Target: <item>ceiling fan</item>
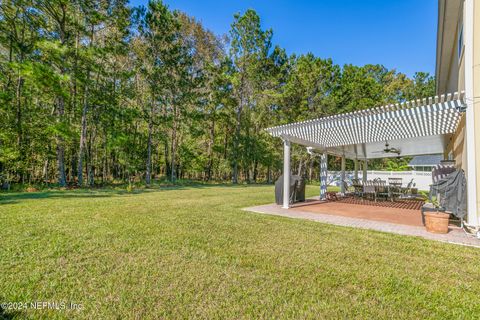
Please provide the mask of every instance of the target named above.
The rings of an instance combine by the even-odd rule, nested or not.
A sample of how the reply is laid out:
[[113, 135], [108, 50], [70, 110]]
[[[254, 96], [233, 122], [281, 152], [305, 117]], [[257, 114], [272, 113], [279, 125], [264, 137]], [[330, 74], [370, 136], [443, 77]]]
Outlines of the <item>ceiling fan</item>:
[[398, 155], [400, 155], [401, 152], [400, 149], [392, 147], [389, 146], [388, 141], [385, 144], [385, 148], [382, 150], [374, 152], [372, 153], [394, 153]]

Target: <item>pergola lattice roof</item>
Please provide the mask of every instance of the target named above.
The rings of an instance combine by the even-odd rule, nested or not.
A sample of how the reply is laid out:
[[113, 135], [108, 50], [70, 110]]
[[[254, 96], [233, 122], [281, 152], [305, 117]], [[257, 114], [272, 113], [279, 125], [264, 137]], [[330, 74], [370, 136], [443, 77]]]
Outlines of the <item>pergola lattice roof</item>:
[[[373, 151], [381, 148], [386, 141], [403, 150], [402, 155], [442, 153], [445, 146], [445, 136], [455, 132], [465, 106], [463, 92], [420, 99], [363, 110], [268, 128], [267, 130], [273, 137], [281, 137], [296, 143], [316, 148], [334, 154], [343, 154], [352, 158], [371, 158], [389, 156], [397, 156], [388, 154], [375, 155]], [[414, 148], [412, 144], [423, 142], [429, 144], [427, 148]]]

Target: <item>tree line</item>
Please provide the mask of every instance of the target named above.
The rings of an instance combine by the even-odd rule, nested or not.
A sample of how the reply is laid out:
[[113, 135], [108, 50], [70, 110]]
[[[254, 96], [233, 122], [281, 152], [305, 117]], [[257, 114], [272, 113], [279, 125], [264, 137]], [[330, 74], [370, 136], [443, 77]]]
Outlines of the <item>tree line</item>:
[[[273, 31], [262, 26], [260, 18], [254, 9], [233, 15], [230, 32], [226, 35], [216, 35], [194, 18], [180, 11], [173, 11], [160, 1], [150, 1], [146, 7], [130, 7], [127, 0], [5, 0], [0, 2], [0, 177], [4, 184], [19, 183], [25, 184], [54, 183], [60, 186], [72, 185], [87, 186], [117, 182], [144, 181], [148, 186], [155, 180], [197, 179], [253, 183], [271, 181], [281, 173], [281, 141], [271, 138], [263, 129], [276, 125], [433, 95], [435, 82], [428, 73], [418, 72], [412, 78], [380, 65], [337, 65], [333, 61], [310, 54], [291, 55], [272, 41]], [[303, 148], [295, 147], [292, 156], [295, 170], [312, 178], [318, 174], [318, 159], [310, 158]], [[377, 168], [392, 166], [392, 162], [380, 161], [373, 162]], [[335, 168], [340, 160], [330, 157], [330, 166]]]

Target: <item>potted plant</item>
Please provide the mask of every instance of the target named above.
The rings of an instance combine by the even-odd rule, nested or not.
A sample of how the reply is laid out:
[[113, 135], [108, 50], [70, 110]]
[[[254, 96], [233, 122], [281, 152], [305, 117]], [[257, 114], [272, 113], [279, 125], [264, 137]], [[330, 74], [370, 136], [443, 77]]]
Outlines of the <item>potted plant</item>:
[[424, 213], [426, 230], [429, 232], [443, 234], [448, 233], [448, 229], [450, 214], [445, 212], [441, 212], [437, 203], [437, 199], [432, 199], [432, 207], [436, 209], [432, 211], [428, 211]]

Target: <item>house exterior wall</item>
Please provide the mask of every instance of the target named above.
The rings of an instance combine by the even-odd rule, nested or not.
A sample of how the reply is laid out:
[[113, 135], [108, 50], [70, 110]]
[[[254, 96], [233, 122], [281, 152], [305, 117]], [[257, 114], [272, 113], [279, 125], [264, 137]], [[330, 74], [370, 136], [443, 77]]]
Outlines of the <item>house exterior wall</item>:
[[[469, 96], [468, 105], [474, 111], [469, 113], [469, 120], [474, 129], [468, 133], [466, 127], [467, 120], [464, 114], [455, 133], [449, 138], [444, 157], [456, 160], [456, 165], [464, 170], [468, 177], [472, 176], [467, 162], [468, 152], [475, 152], [475, 166], [470, 165], [475, 171], [474, 175], [475, 179], [477, 211], [480, 206], [480, 97], [480, 62], [480, 0], [470, 0], [473, 8], [473, 26], [472, 35], [465, 34], [465, 29], [468, 22], [466, 18], [466, 0], [461, 0], [456, 16], [445, 14], [445, 10], [455, 8], [452, 4], [452, 0], [439, 0], [439, 26], [447, 24], [448, 28], [439, 29], [439, 34], [437, 38], [447, 42], [454, 38], [453, 49], [436, 56], [441, 59], [437, 63], [437, 94], [451, 93], [457, 91], [470, 91], [465, 81], [470, 81], [473, 86], [473, 92], [466, 92]], [[464, 30], [464, 45], [469, 40], [473, 47], [473, 54], [466, 56], [465, 45], [459, 58], [458, 52], [459, 46], [459, 36], [462, 26]], [[437, 40], [437, 50], [445, 50], [442, 42]], [[467, 139], [475, 137], [473, 144]], [[451, 23], [454, 18], [456, 27]], [[469, 58], [474, 61], [465, 61]], [[447, 63], [449, 68], [444, 68]], [[474, 223], [479, 225], [479, 220]], [[449, 19], [448, 24], [445, 19]], [[469, 148], [466, 147], [470, 143]], [[451, 35], [441, 33], [447, 33]]]

